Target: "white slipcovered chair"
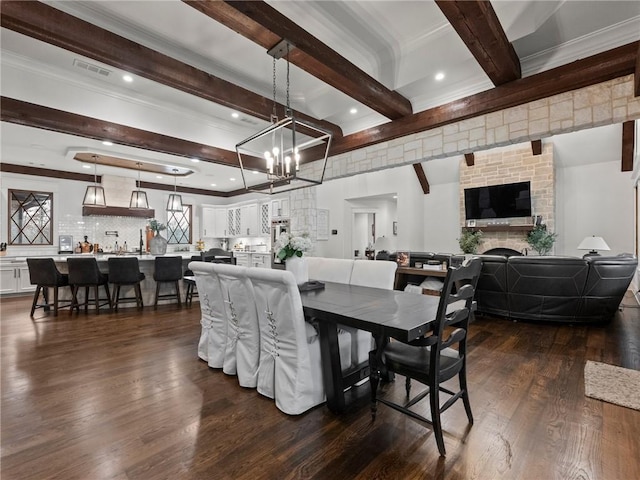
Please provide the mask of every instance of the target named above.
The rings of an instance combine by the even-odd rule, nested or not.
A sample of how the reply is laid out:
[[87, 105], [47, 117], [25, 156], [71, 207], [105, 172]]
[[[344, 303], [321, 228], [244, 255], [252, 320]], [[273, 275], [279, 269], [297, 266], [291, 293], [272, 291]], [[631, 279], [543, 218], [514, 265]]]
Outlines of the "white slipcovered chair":
[[321, 257], [305, 257], [308, 265], [309, 279], [324, 282], [330, 282], [350, 284], [354, 261], [350, 259], [327, 258]]
[[[260, 326], [260, 343], [261, 347], [257, 389], [259, 393], [275, 400], [276, 406], [285, 413], [293, 415], [300, 414], [325, 401], [320, 351], [320, 342], [315, 328], [305, 321], [300, 294], [293, 275], [289, 271], [252, 268], [247, 271], [253, 285]], [[339, 334], [339, 341], [341, 361], [350, 359], [350, 340], [345, 334]]]
[[[354, 262], [350, 284], [355, 285], [392, 290], [394, 285], [397, 266], [396, 262], [380, 260], [376, 261], [359, 260]], [[356, 365], [368, 361], [369, 356], [369, 352], [375, 345], [371, 334], [365, 331], [357, 330], [352, 346], [352, 362]]]
[[254, 389], [257, 385], [260, 350], [260, 333], [255, 299], [252, 284], [247, 275], [248, 268], [239, 266], [217, 263], [213, 263], [213, 268], [219, 279], [226, 310], [227, 324], [227, 334], [223, 368], [223, 372], [229, 375], [237, 375], [240, 386]]
[[222, 368], [223, 366], [227, 334], [227, 322], [223, 296], [218, 277], [213, 268], [213, 264], [199, 261], [189, 263], [188, 268], [193, 271], [200, 300], [202, 330], [198, 345], [198, 356], [207, 362], [211, 368]]

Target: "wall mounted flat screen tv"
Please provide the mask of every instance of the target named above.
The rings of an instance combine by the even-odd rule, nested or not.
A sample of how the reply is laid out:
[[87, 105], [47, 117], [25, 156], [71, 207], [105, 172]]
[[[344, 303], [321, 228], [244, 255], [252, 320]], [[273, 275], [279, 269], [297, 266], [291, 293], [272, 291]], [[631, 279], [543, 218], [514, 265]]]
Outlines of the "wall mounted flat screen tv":
[[530, 181], [516, 183], [495, 185], [482, 187], [470, 188], [465, 189], [464, 193], [465, 201], [465, 217], [467, 220], [476, 219], [489, 219], [532, 216], [531, 206]]

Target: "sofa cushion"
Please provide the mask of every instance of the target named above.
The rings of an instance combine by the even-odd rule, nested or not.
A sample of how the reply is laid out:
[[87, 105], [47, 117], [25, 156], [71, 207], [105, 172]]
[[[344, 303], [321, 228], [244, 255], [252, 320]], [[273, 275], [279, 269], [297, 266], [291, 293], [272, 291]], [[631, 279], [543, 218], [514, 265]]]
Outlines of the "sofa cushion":
[[507, 278], [506, 274], [507, 268], [507, 257], [500, 255], [479, 255], [482, 261], [482, 267], [481, 274], [478, 281], [475, 298], [477, 302], [479, 312], [504, 316], [509, 316]]

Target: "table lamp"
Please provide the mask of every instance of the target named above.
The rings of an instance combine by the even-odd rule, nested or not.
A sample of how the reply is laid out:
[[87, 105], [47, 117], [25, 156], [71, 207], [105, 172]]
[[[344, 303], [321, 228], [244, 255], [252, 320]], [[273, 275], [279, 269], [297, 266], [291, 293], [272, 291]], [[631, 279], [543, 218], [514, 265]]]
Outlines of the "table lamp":
[[585, 254], [592, 256], [599, 255], [598, 250], [610, 251], [610, 247], [606, 243], [602, 237], [590, 236], [585, 238], [579, 245], [576, 249], [583, 250], [590, 250], [588, 254]]

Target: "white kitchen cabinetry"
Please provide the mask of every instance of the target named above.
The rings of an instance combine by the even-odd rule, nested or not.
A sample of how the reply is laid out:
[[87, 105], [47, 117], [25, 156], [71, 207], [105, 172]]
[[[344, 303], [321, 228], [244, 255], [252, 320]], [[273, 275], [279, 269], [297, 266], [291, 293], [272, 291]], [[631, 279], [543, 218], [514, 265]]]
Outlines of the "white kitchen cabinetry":
[[227, 229], [229, 233], [229, 236], [242, 236], [241, 223], [241, 207], [232, 207], [228, 208], [227, 213]]
[[263, 236], [270, 236], [271, 232], [271, 216], [270, 212], [271, 210], [270, 206], [270, 202], [264, 202], [259, 205], [259, 234]]
[[234, 252], [234, 256], [236, 259], [236, 265], [239, 266], [250, 267], [251, 265], [251, 253], [239, 252]]
[[258, 268], [271, 268], [271, 253], [251, 253], [251, 266]]
[[229, 236], [228, 231], [227, 209], [225, 208], [203, 206], [202, 211], [202, 238], [224, 238]]
[[239, 236], [256, 236], [259, 234], [259, 230], [258, 225], [259, 225], [258, 212], [258, 204], [252, 204], [242, 205], [240, 208], [241, 212], [240, 231]]
[[290, 202], [288, 197], [285, 198], [275, 199], [271, 201], [271, 214], [272, 218], [279, 218], [283, 217], [288, 218], [290, 215]]
[[36, 285], [31, 285], [30, 280], [28, 267], [26, 262], [2, 262], [0, 265], [0, 294], [21, 293], [25, 293], [32, 292], [36, 289]]

